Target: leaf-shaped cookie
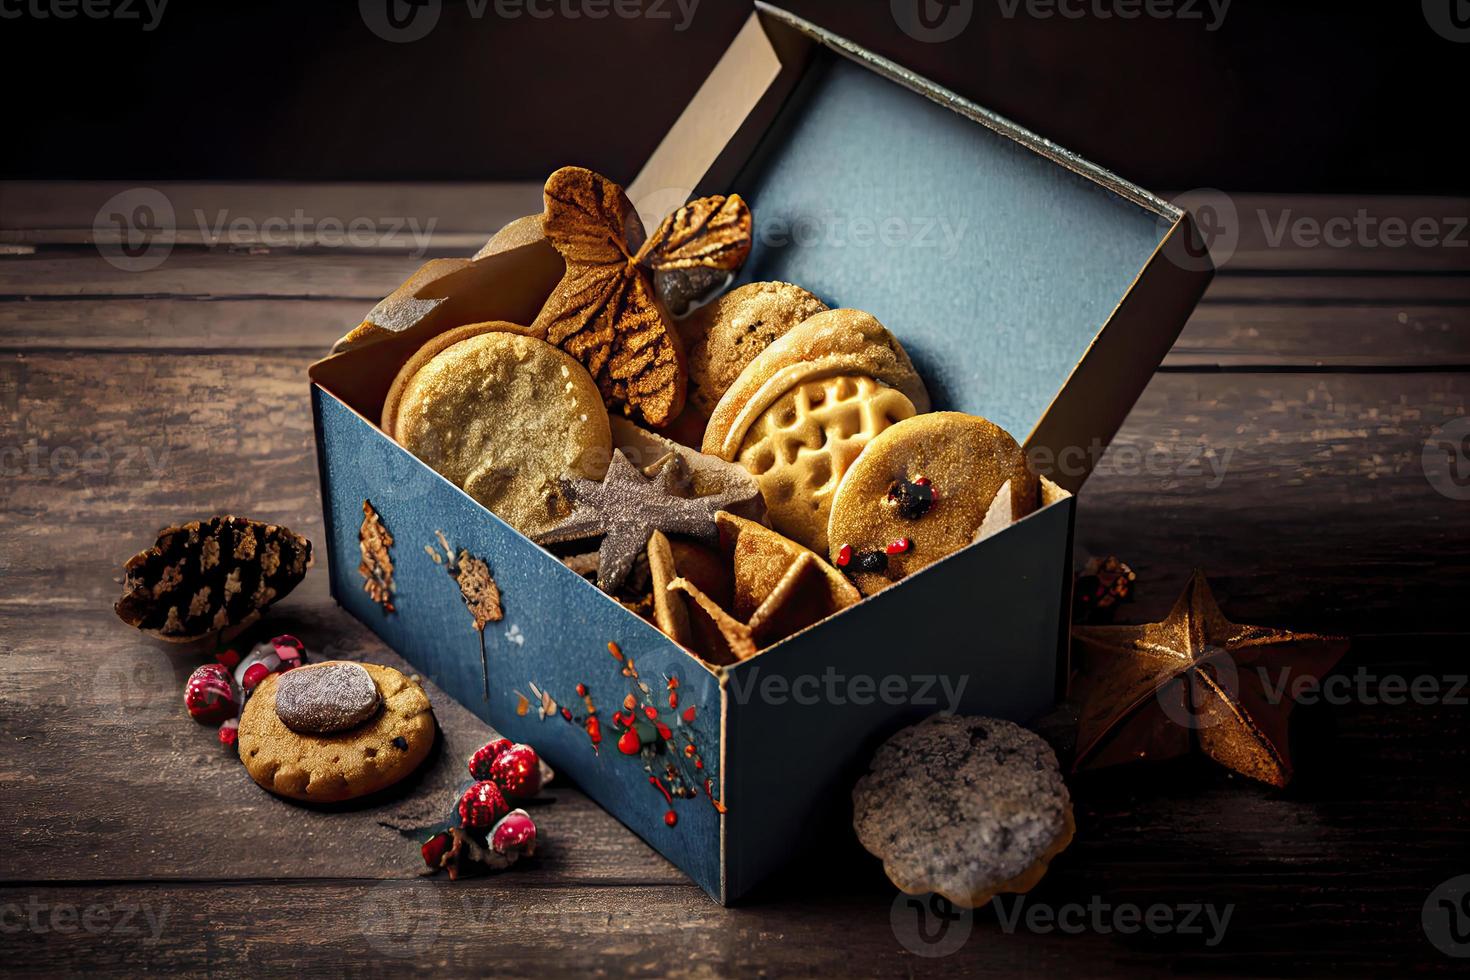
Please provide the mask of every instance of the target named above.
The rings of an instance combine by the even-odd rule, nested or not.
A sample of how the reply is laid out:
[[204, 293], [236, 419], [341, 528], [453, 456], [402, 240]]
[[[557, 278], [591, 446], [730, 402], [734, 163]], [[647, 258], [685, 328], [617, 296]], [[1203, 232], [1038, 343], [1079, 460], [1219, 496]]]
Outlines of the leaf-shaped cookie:
[[749, 251], [750, 212], [738, 197], [702, 199], [688, 204], [664, 221], [653, 238], [645, 240], [645, 231], [630, 200], [617, 184], [586, 169], [571, 167], [554, 172], [545, 185], [544, 233], [566, 262], [566, 274], [550, 296], [534, 326], [552, 342], [579, 360], [595, 378], [608, 406], [656, 426], [668, 425], [682, 410], [688, 385], [683, 346], [651, 278], [657, 270], [737, 269]]
[[187, 642], [254, 622], [267, 607], [290, 592], [303, 579], [312, 562], [311, 541], [283, 527], [243, 518], [221, 516], [164, 529], [153, 546], [132, 557], [125, 565], [124, 595], [115, 603], [115, 612], [125, 623], [170, 642]]

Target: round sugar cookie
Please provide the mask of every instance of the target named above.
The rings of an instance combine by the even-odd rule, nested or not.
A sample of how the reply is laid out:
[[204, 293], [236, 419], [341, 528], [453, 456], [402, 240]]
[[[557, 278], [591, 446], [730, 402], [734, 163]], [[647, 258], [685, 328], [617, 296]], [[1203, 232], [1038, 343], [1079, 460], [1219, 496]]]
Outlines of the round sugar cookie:
[[[276, 711], [276, 697], [281, 680], [294, 672], [269, 675], [255, 690], [242, 713], [238, 733], [238, 752], [248, 772], [259, 785], [273, 793], [298, 800], [321, 803], [338, 802], [363, 796], [390, 787], [415, 771], [431, 751], [435, 735], [435, 722], [430, 702], [420, 686], [393, 668], [363, 663], [377, 688], [382, 707], [356, 726], [330, 734], [302, 734], [287, 727]], [[322, 665], [314, 665], [297, 669], [310, 670]]]
[[1070, 844], [1075, 831], [1071, 801], [1052, 749], [1039, 736], [1011, 722], [989, 718], [937, 715], [920, 724], [901, 730], [878, 749], [868, 770], [853, 789], [854, 827], [864, 848], [882, 860], [886, 874], [899, 889], [910, 894], [938, 893], [966, 909], [982, 906], [999, 893], [1025, 893], [1042, 879], [1050, 862]]
[[782, 282], [755, 282], [736, 288], [696, 310], [677, 325], [688, 352], [689, 378], [689, 402], [706, 417], [710, 416], [721, 397], [748, 364], [772, 343], [809, 317], [828, 310], [828, 306], [813, 294], [799, 286]]
[[996, 495], [1007, 482], [1020, 491], [1010, 494], [1018, 517], [1034, 507], [1038, 481], [1027, 469], [1024, 451], [1007, 432], [984, 418], [955, 412], [940, 412], [914, 416], [890, 426], [869, 442], [843, 477], [832, 500], [828, 531], [829, 553], [834, 564], [848, 574], [866, 596], [972, 543]]
[[397, 413], [405, 388], [414, 375], [431, 359], [449, 347], [461, 341], [487, 333], [500, 332], [514, 333], [542, 338], [530, 328], [506, 321], [487, 321], [458, 327], [445, 331], [426, 342], [408, 359], [395, 377], [386, 396], [382, 410], [380, 427], [389, 437], [394, 437]]
[[523, 534], [532, 537], [545, 533], [572, 511], [564, 481], [575, 479], [601, 480], [605, 474], [612, 450], [609, 419], [600, 392], [590, 375], [575, 359], [542, 340], [496, 330], [456, 342], [430, 358], [405, 384], [393, 430], [399, 443]]

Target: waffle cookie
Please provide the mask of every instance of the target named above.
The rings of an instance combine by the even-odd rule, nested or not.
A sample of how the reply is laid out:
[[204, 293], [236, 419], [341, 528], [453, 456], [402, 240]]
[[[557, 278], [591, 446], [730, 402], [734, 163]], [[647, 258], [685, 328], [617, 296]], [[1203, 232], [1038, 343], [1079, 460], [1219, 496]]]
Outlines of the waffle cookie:
[[855, 310], [834, 310], [814, 315], [775, 341], [746, 366], [718, 403], [706, 430], [702, 451], [741, 464], [755, 476], [766, 501], [773, 528], [819, 554], [828, 551], [828, 519], [834, 494], [846, 471], [867, 444], [889, 426], [929, 409], [928, 394], [899, 342], [871, 315]]

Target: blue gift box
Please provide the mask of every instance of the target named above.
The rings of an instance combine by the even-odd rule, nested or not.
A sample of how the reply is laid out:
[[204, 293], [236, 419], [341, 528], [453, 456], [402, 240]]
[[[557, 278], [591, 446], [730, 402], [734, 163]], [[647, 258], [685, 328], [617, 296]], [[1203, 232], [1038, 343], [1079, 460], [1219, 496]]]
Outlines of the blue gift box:
[[[430, 336], [459, 324], [495, 319], [529, 323], [563, 272], [560, 259], [544, 241], [430, 264], [369, 317], [389, 338], [336, 354], [310, 368], [332, 591], [337, 601], [442, 688], [507, 736], [525, 742], [721, 902], [735, 901], [819, 834], [846, 833], [851, 785], [876, 745], [898, 728], [942, 709], [1027, 720], [1048, 709], [1066, 686], [1074, 494], [1173, 342], [1213, 273], [1191, 222], [1180, 210], [1019, 127], [785, 11], [760, 5], [628, 192], [650, 226], [692, 195], [739, 191], [755, 214], [756, 243], [741, 279], [799, 282], [832, 305], [865, 309], [900, 338], [926, 380], [936, 407], [984, 415], [1021, 437], [1047, 484], [1043, 506], [1024, 520], [733, 666], [711, 668], [501, 521], [385, 436], [376, 424], [388, 386], [405, 359]], [[480, 625], [468, 608], [456, 575], [470, 558], [486, 562], [501, 590], [505, 618]], [[391, 578], [365, 546], [379, 528], [391, 537]], [[620, 743], [614, 715], [636, 719], [637, 744]]]

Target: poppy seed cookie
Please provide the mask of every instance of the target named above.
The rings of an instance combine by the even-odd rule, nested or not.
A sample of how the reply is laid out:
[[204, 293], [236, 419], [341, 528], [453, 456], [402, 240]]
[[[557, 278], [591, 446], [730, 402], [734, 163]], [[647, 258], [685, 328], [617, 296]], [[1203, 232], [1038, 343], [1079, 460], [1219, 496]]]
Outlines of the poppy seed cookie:
[[854, 790], [854, 827], [863, 846], [883, 861], [886, 874], [902, 891], [912, 894], [935, 892], [966, 908], [980, 907], [1000, 892], [1027, 892], [1044, 876], [1048, 863], [1070, 843], [1074, 829], [1070, 799], [1051, 748], [1040, 737], [1010, 722], [987, 718], [938, 715], [899, 732], [882, 745]]

